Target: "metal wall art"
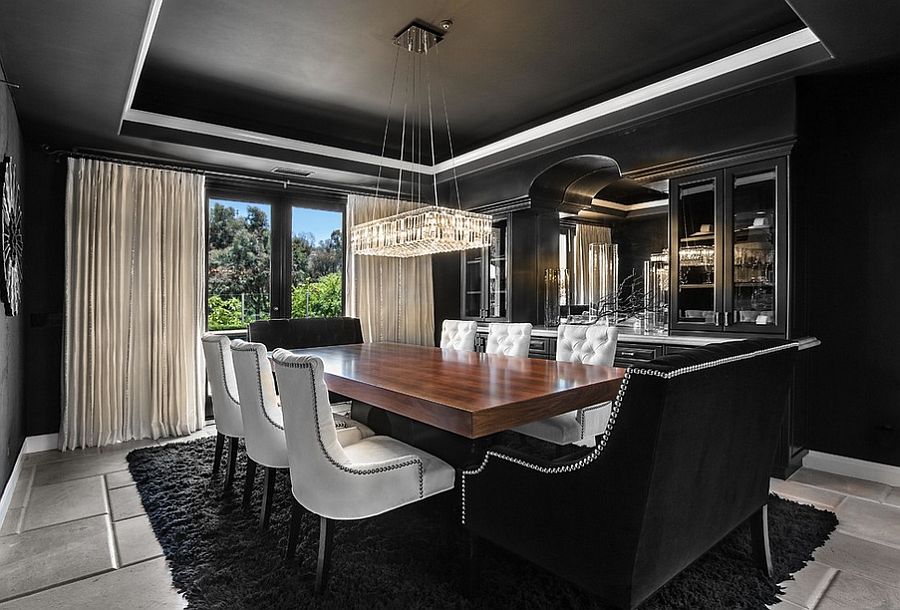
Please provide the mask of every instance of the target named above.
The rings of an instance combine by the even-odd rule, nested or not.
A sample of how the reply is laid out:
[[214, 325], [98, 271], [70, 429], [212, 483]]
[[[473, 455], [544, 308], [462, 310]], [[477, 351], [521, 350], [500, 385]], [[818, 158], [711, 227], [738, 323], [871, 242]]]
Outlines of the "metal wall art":
[[14, 316], [18, 314], [21, 301], [23, 245], [23, 221], [21, 205], [19, 198], [19, 185], [15, 164], [12, 158], [8, 156], [3, 159], [2, 176], [2, 232], [0, 236], [0, 246], [2, 250], [3, 271], [2, 276], [2, 298], [7, 316]]

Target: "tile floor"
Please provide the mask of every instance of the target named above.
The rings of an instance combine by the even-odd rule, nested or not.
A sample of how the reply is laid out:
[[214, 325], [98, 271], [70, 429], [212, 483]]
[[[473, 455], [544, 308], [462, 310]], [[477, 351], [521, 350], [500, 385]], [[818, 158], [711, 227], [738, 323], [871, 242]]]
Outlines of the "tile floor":
[[[0, 608], [183, 608], [186, 602], [173, 588], [161, 548], [154, 537], [124, 459], [130, 449], [155, 442], [140, 442], [107, 449], [61, 453], [53, 451], [27, 455], [8, 515], [0, 528]], [[772, 480], [772, 490], [784, 497], [836, 511], [841, 525], [805, 568], [786, 584], [782, 602], [772, 607], [778, 610], [819, 609], [900, 608], [900, 488], [801, 468], [789, 481]], [[216, 434], [210, 426], [186, 439]]]

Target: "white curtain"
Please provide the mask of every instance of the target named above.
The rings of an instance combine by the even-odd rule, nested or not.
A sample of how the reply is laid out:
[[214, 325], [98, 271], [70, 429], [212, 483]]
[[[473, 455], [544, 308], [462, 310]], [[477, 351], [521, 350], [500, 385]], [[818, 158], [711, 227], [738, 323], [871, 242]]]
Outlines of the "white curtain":
[[[351, 244], [345, 273], [347, 284], [347, 315], [360, 318], [364, 337], [367, 342], [385, 341], [434, 346], [434, 300], [431, 256], [401, 258], [354, 255]], [[396, 214], [398, 209], [397, 200], [366, 196], [350, 195], [347, 206], [347, 230], [358, 224]], [[400, 202], [399, 210], [404, 211], [418, 207], [414, 203]]]
[[590, 270], [589, 245], [595, 243], [612, 243], [611, 228], [584, 224], [577, 224], [573, 245], [573, 272], [571, 280], [572, 290], [572, 304], [588, 304], [590, 299], [590, 286], [589, 282]]
[[199, 338], [203, 321], [204, 303], [205, 197], [203, 176], [85, 159], [69, 159], [66, 201], [66, 284], [63, 410], [60, 439], [60, 449], [107, 445], [126, 440], [189, 434], [203, 426], [205, 403]]

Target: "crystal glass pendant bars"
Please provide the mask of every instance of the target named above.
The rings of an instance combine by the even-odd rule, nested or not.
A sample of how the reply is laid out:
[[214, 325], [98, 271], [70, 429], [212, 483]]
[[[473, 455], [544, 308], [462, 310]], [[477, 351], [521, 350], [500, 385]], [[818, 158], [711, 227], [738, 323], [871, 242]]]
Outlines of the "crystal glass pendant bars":
[[[397, 214], [351, 227], [350, 238], [353, 254], [395, 257], [412, 257], [437, 253], [489, 247], [491, 243], [492, 217], [485, 215], [461, 210], [457, 180], [454, 165], [453, 176], [457, 202], [456, 208], [438, 206], [437, 174], [433, 175], [433, 205], [423, 204], [421, 177], [416, 181], [414, 174], [409, 172], [409, 198], [403, 191], [403, 169], [400, 170], [396, 195]], [[410, 53], [406, 77], [406, 98], [404, 102], [401, 135], [400, 160], [421, 163], [423, 146], [430, 146], [431, 166], [435, 166], [435, 149], [430, 66], [428, 62], [429, 51], [436, 55], [435, 45], [442, 39], [439, 31], [414, 23], [395, 37], [394, 42], [398, 46], [392, 83], [397, 82], [400, 50]], [[423, 125], [417, 119], [422, 115], [421, 98], [416, 88], [424, 88], [424, 97], [427, 101], [427, 137], [421, 133]], [[385, 127], [382, 155], [383, 160], [389, 131], [394, 84], [392, 84], [391, 97]], [[445, 100], [443, 106], [451, 164], [453, 166], [453, 149]], [[416, 209], [400, 212], [400, 200], [411, 200], [421, 205]], [[383, 170], [382, 164], [376, 189], [377, 197]], [[449, 29], [449, 22], [443, 22], [444, 29]], [[441, 100], [446, 99], [441, 87]], [[411, 125], [407, 125], [409, 115]]]

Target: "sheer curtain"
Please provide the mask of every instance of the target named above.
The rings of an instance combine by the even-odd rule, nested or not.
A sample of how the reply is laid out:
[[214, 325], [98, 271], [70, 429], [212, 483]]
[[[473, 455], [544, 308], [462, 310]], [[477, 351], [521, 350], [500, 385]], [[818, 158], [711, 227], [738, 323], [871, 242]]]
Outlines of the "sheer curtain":
[[589, 246], [593, 243], [612, 243], [611, 228], [582, 224], [577, 224], [573, 245], [573, 262], [572, 293], [572, 304], [588, 304], [590, 297], [590, 286], [589, 281], [590, 271]]
[[199, 175], [81, 159], [69, 159], [66, 201], [66, 282], [63, 410], [60, 439], [61, 449], [106, 445], [127, 440], [189, 434], [203, 426], [205, 403], [199, 338], [203, 321], [205, 218], [204, 178]]
[[[360, 318], [364, 337], [369, 342], [385, 341], [434, 346], [434, 300], [431, 256], [401, 258], [354, 255], [350, 244], [346, 270], [348, 315]], [[397, 200], [367, 196], [349, 195], [347, 207], [347, 230], [355, 225], [395, 214], [398, 210]], [[418, 207], [415, 203], [400, 202], [400, 212]]]

